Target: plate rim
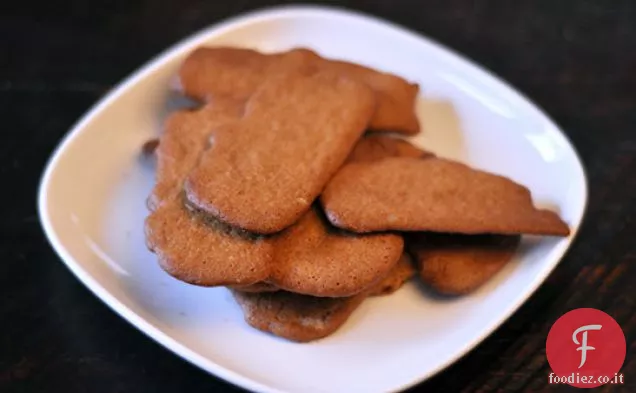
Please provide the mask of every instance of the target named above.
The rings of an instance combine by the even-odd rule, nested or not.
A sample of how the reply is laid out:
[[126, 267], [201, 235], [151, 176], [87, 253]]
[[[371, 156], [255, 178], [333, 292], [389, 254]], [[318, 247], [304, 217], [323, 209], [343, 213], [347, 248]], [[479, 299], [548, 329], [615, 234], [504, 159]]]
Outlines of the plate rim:
[[551, 127], [573, 153], [575, 166], [581, 172], [582, 188], [580, 213], [574, 219], [578, 222], [567, 240], [554, 247], [554, 262], [531, 280], [525, 295], [511, 305], [498, 318], [491, 320], [478, 336], [467, 342], [449, 358], [414, 379], [395, 387], [394, 391], [404, 390], [429, 379], [447, 368], [472, 351], [500, 327], [534, 295], [539, 287], [561, 262], [564, 256], [574, 242], [587, 215], [589, 192], [588, 178], [585, 167], [578, 151], [562, 128], [536, 103], [516, 88], [489, 70], [467, 57], [423, 34], [392, 22], [366, 13], [341, 7], [312, 5], [284, 5], [256, 9], [223, 19], [189, 35], [163, 50], [139, 67], [120, 82], [103, 97], [93, 104], [72, 126], [59, 142], [47, 161], [38, 186], [37, 208], [40, 222], [48, 241], [66, 267], [103, 303], [144, 334], [191, 364], [228, 382], [247, 389], [264, 392], [283, 392], [278, 389], [245, 376], [241, 373], [225, 367], [187, 347], [146, 320], [105, 289], [68, 251], [54, 229], [47, 203], [52, 177], [68, 146], [80, 135], [82, 130], [104, 109], [119, 98], [128, 88], [152, 73], [174, 54], [195, 46], [215, 35], [219, 35], [226, 31], [265, 20], [286, 17], [338, 17], [371, 24], [400, 34], [405, 38], [427, 44], [438, 52], [458, 63], [471, 68], [483, 77], [504, 88], [505, 92], [514, 94]]

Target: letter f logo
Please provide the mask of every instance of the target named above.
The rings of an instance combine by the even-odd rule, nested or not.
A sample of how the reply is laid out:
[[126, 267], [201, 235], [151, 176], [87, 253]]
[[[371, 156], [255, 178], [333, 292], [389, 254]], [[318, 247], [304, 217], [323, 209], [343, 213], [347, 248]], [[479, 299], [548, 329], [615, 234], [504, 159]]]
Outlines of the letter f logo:
[[[595, 348], [587, 345], [588, 331], [591, 330], [599, 330], [603, 327], [600, 325], [586, 325], [580, 327], [573, 332], [572, 338], [573, 342], [578, 345], [582, 345], [575, 350], [581, 351], [581, 361], [578, 367], [579, 369], [585, 364], [586, 360], [586, 354], [588, 350], [595, 350]], [[577, 338], [578, 333], [582, 332], [582, 342], [580, 343]]]

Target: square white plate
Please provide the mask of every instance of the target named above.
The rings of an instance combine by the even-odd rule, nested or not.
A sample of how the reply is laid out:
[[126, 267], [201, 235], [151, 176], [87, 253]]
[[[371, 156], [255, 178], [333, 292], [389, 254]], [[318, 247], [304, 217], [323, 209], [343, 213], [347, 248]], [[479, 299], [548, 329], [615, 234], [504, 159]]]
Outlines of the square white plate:
[[[515, 311], [531, 295], [562, 258], [582, 220], [587, 200], [586, 178], [577, 154], [559, 128], [540, 110], [514, 90], [479, 67], [423, 37], [377, 19], [339, 10], [310, 7], [289, 7], [257, 12], [218, 24], [173, 47], [136, 72], [86, 114], [56, 150], [44, 174], [39, 195], [40, 217], [50, 242], [73, 273], [112, 309], [158, 342], [199, 367], [252, 391], [342, 392], [398, 391], [428, 378], [471, 350]], [[574, 231], [570, 238], [526, 239], [513, 263], [474, 295], [452, 301], [427, 297], [412, 283], [394, 295], [366, 301], [341, 330], [331, 337], [311, 344], [294, 344], [248, 328], [225, 288], [200, 288], [179, 282], [162, 272], [145, 246], [142, 227], [146, 213], [145, 200], [153, 184], [153, 171], [139, 160], [140, 145], [157, 134], [175, 98], [167, 86], [186, 53], [203, 44], [247, 46], [270, 52], [305, 45], [328, 57], [346, 59], [393, 72], [420, 84], [423, 93], [417, 107], [424, 131], [415, 141], [439, 153], [512, 178], [530, 187], [536, 200], [556, 207]]]

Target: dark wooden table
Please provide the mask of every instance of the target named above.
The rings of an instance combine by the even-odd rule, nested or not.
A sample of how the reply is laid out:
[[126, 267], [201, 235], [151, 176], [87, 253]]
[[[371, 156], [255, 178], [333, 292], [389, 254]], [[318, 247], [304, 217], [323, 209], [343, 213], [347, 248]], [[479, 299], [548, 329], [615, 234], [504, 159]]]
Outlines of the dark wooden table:
[[[36, 187], [47, 157], [73, 122], [112, 86], [163, 48], [213, 22], [273, 2], [249, 0], [210, 1], [94, 1], [72, 0], [53, 2], [22, 0], [0, 5], [0, 117], [2, 132], [0, 171], [4, 184], [0, 244], [0, 392], [200, 392], [239, 390], [183, 362], [122, 320], [86, 290], [59, 261], [44, 237], [35, 210]], [[553, 275], [514, 316], [468, 356], [413, 391], [473, 392], [575, 390], [547, 385], [549, 370], [545, 355], [545, 339], [550, 326], [560, 315], [576, 307], [593, 307], [606, 311], [620, 323], [627, 337], [628, 353], [623, 369], [625, 386], [605, 386], [602, 391], [636, 391], [636, 2], [605, 0], [518, 0], [514, 1], [442, 0], [433, 1], [359, 0], [341, 4], [395, 21], [438, 40], [484, 65], [531, 97], [562, 125], [581, 155], [588, 171], [591, 196], [587, 218], [579, 237]]]

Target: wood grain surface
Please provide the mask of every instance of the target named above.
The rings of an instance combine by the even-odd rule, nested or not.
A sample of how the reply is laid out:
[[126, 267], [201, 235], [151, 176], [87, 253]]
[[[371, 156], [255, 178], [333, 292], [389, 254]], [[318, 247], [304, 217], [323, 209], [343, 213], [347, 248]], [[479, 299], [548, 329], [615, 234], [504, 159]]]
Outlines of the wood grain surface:
[[[35, 210], [36, 187], [47, 158], [70, 126], [98, 99], [125, 76], [166, 47], [209, 24], [247, 10], [275, 3], [251, 0], [218, 1], [172, 0], [83, 1], [65, 0], [54, 2], [23, 0], [0, 5], [0, 116], [3, 136], [0, 146], [0, 172], [4, 183], [0, 245], [0, 392], [182, 392], [241, 391], [180, 360], [115, 315], [72, 276], [49, 246], [41, 230]], [[625, 332], [628, 348], [623, 370], [625, 385], [606, 385], [597, 392], [636, 391], [636, 6], [635, 0], [527, 0], [505, 1], [455, 0], [358, 0], [338, 4], [381, 16], [427, 35], [481, 63], [536, 101], [563, 127], [583, 158], [589, 179], [590, 197], [587, 218], [573, 247], [551, 277], [516, 314], [475, 350], [444, 372], [411, 390], [415, 392], [493, 392], [576, 391], [566, 386], [548, 386], [547, 379], [550, 370], [545, 357], [545, 338], [553, 322], [564, 313], [578, 307], [596, 307], [614, 316]]]

